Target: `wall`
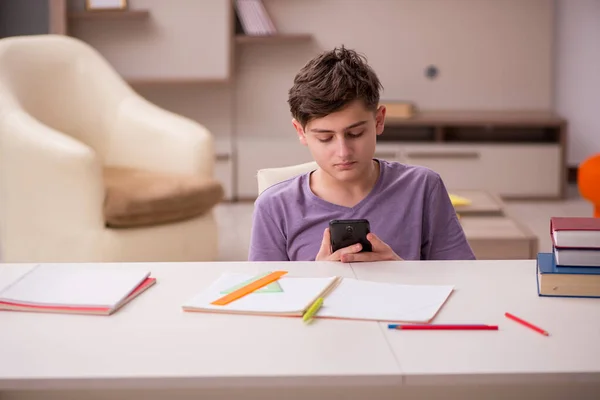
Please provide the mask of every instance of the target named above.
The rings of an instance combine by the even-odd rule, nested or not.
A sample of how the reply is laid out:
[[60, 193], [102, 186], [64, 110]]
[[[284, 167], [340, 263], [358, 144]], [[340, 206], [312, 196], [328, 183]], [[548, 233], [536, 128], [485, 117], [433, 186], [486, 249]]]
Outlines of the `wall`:
[[[553, 34], [553, 0], [429, 0], [425, 1], [405, 0], [263, 0], [280, 31], [291, 33], [309, 32], [315, 34], [315, 47], [290, 45], [271, 48], [264, 46], [246, 47], [239, 55], [240, 106], [251, 96], [264, 103], [263, 109], [281, 111], [280, 103], [284, 100], [296, 70], [309, 58], [319, 51], [343, 44], [365, 53], [383, 82], [385, 99], [405, 99], [414, 101], [423, 109], [546, 109], [552, 106]], [[423, 72], [430, 63], [440, 67], [440, 76], [433, 81], [426, 79]], [[268, 128], [279, 129], [279, 121], [254, 128], [251, 133]], [[248, 116], [240, 115], [238, 119], [243, 126]]]
[[600, 153], [600, 121], [598, 117], [600, 104], [600, 0], [557, 0], [556, 46], [556, 98], [555, 105], [557, 112], [567, 118], [569, 122], [568, 156], [567, 161], [569, 165], [576, 165], [591, 155]]
[[48, 14], [49, 14], [48, 0], [0, 0], [0, 37], [23, 35], [45, 34], [50, 31]]
[[[229, 82], [204, 84], [187, 82], [172, 84], [166, 81], [151, 85], [135, 85], [137, 91], [159, 105], [197, 120], [209, 128], [216, 136], [218, 148], [226, 152], [238, 147], [238, 157], [265, 159], [260, 143], [276, 139], [297, 146], [286, 99], [295, 74], [308, 59], [323, 51], [343, 44], [365, 54], [384, 84], [383, 100], [411, 100], [422, 109], [484, 110], [549, 109], [553, 103], [554, 0], [262, 0], [280, 33], [310, 33], [315, 37], [313, 41], [251, 44], [237, 44], [233, 47], [234, 61]], [[161, 0], [130, 0], [130, 8], [149, 8], [152, 17], [146, 21], [82, 21], [71, 24], [70, 33], [82, 38], [101, 50], [117, 68], [131, 77], [145, 75], [153, 59], [152, 71], [156, 79], [163, 72], [169, 80], [175, 78], [173, 71], [200, 71], [203, 57], [209, 60], [214, 53], [222, 62], [226, 59], [220, 50], [227, 21], [208, 12], [219, 9], [230, 0], [182, 0], [165, 8]], [[173, 58], [165, 51], [180, 44], [193, 48], [195, 57]], [[430, 63], [440, 68], [440, 75], [434, 80], [425, 79], [424, 70]], [[205, 34], [210, 31], [219, 37], [217, 43]], [[198, 76], [213, 76], [216, 70], [210, 69], [211, 73], [197, 72]], [[144, 63], [140, 66], [139, 52], [145, 52]], [[155, 47], [149, 37], [161, 38]], [[71, 7], [83, 0], [69, 0]]]
[[[552, 0], [451, 0], [431, 0], [425, 1], [403, 0], [263, 0], [279, 31], [285, 33], [312, 33], [316, 39], [311, 43], [237, 45], [235, 51], [235, 117], [218, 105], [218, 117], [235, 119], [234, 128], [239, 135], [280, 135], [291, 130], [286, 102], [288, 89], [297, 70], [310, 58], [321, 51], [342, 44], [363, 52], [377, 71], [385, 87], [383, 99], [410, 99], [423, 109], [546, 109], [552, 106], [554, 4]], [[440, 76], [432, 81], [425, 78], [423, 72], [428, 64], [434, 64], [440, 68]], [[153, 98], [160, 102], [161, 93], [153, 89]], [[204, 89], [198, 88], [198, 96], [205, 96]], [[212, 87], [206, 94], [215, 93]]]

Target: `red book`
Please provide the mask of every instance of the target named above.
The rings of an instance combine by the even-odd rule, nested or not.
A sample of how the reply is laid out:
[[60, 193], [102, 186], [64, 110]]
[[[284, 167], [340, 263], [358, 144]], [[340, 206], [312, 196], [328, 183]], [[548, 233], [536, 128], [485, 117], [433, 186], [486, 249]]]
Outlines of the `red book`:
[[600, 218], [586, 217], [551, 217], [550, 226], [551, 235], [554, 247], [559, 248], [600, 249]]

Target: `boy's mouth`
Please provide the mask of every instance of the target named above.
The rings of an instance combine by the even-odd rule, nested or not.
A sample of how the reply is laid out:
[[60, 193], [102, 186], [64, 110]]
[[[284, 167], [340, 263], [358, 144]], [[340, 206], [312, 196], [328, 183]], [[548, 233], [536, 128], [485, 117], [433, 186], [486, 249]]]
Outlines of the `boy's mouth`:
[[348, 169], [352, 168], [355, 163], [356, 165], [356, 161], [346, 161], [348, 162], [344, 162], [336, 164], [335, 165], [336, 167], [340, 169]]

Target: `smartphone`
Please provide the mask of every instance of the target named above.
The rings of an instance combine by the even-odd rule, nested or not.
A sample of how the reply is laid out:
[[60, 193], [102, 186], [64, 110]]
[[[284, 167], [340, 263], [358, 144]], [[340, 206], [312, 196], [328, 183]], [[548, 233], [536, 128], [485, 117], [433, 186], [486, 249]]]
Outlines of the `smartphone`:
[[331, 220], [329, 224], [332, 252], [336, 251], [339, 249], [347, 247], [360, 242], [362, 246], [361, 252], [369, 252], [373, 250], [371, 244], [367, 239], [367, 235], [370, 231], [370, 225], [368, 220], [364, 219], [354, 219], [350, 220]]

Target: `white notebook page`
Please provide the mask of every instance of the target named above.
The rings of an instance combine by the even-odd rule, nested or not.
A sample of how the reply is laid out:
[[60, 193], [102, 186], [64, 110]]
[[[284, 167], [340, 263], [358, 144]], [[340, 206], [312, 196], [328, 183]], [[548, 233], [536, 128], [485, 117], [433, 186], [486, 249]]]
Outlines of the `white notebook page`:
[[70, 306], [75, 307], [114, 307], [125, 298], [151, 274], [147, 271], [128, 269], [118, 265], [80, 264], [40, 264], [0, 292], [0, 301], [31, 305]]
[[209, 304], [225, 295], [220, 292], [255, 277], [251, 274], [225, 273], [205, 290], [194, 297], [182, 306], [186, 308], [240, 312], [273, 313], [294, 313], [302, 311], [309, 306], [337, 277], [313, 278], [282, 276], [278, 281], [282, 288], [282, 292], [254, 292], [223, 306]]
[[322, 307], [318, 313], [319, 317], [328, 317], [385, 321], [396, 322], [429, 322], [442, 306], [453, 290], [453, 286], [402, 285], [398, 284], [374, 282], [345, 278], [337, 288], [326, 297]]

